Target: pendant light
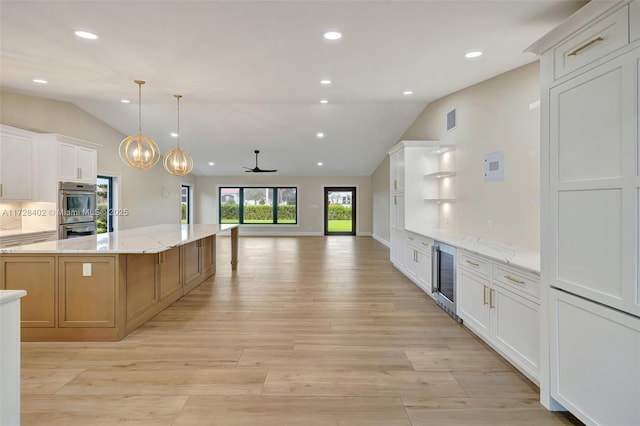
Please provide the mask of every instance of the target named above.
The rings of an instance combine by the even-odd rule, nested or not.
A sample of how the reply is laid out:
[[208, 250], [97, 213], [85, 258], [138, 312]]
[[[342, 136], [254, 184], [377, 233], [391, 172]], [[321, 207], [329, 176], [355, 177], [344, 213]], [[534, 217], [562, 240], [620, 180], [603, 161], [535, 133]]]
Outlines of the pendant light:
[[177, 148], [170, 151], [164, 156], [163, 164], [166, 171], [173, 175], [180, 176], [184, 176], [190, 173], [193, 168], [193, 160], [188, 152], [180, 148], [180, 99], [183, 95], [174, 95], [177, 100], [177, 137], [178, 139]]
[[160, 159], [160, 152], [156, 143], [150, 138], [142, 134], [141, 127], [141, 86], [146, 82], [141, 80], [133, 80], [139, 87], [139, 132], [122, 140], [119, 147], [119, 154], [122, 161], [132, 168], [144, 170], [152, 168]]

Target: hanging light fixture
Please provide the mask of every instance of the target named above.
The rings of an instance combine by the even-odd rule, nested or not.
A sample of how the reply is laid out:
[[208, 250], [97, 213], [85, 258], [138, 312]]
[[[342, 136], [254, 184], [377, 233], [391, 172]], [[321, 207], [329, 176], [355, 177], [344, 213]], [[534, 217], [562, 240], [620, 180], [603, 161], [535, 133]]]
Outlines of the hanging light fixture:
[[177, 140], [178, 138], [177, 148], [170, 151], [164, 156], [163, 164], [166, 171], [173, 175], [180, 176], [184, 176], [190, 173], [193, 168], [193, 160], [188, 152], [180, 148], [180, 99], [183, 95], [174, 95], [177, 100]]
[[122, 140], [119, 147], [119, 154], [122, 161], [132, 168], [145, 170], [153, 167], [160, 160], [160, 152], [156, 143], [150, 138], [142, 134], [141, 127], [141, 86], [146, 82], [141, 80], [133, 80], [139, 87], [139, 132]]

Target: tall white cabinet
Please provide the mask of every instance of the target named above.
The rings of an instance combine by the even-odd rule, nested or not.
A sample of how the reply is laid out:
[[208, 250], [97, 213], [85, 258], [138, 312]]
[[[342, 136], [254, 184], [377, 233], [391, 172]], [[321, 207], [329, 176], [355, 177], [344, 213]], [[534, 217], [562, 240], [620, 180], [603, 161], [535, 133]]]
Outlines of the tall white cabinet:
[[0, 201], [28, 201], [33, 199], [34, 195], [34, 174], [37, 168], [37, 161], [34, 150], [31, 132], [29, 132], [3, 125], [0, 129]]
[[542, 305], [541, 402], [551, 408], [565, 407], [587, 424], [616, 425], [640, 424], [640, 219], [640, 147], [638, 141], [640, 86], [640, 0], [626, 1], [592, 2], [531, 47], [530, 51], [541, 55], [542, 190], [541, 241]]

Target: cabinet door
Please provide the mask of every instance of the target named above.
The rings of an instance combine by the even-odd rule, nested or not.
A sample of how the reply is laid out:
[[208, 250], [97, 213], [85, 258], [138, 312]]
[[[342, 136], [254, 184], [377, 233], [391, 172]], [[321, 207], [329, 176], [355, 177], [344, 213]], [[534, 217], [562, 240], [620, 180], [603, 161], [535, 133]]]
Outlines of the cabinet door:
[[108, 256], [72, 256], [58, 258], [58, 281], [59, 285], [58, 302], [59, 309], [58, 322], [58, 327], [115, 327], [116, 297], [116, 287], [115, 258]]
[[27, 295], [21, 301], [21, 327], [55, 327], [55, 260], [53, 256], [39, 256], [37, 257], [7, 257], [0, 261], [0, 267], [1, 275], [0, 288], [8, 290], [27, 290]]
[[32, 165], [33, 157], [33, 143], [31, 139], [25, 136], [20, 136], [3, 133], [0, 136], [0, 200], [31, 200], [33, 196], [32, 191], [32, 179], [33, 169]]
[[539, 305], [495, 285], [490, 291], [490, 305], [495, 307], [491, 309], [491, 334], [493, 338], [493, 343], [515, 363], [526, 371], [531, 379], [539, 381], [539, 358], [540, 344]]
[[427, 294], [432, 295], [432, 289], [431, 285], [432, 263], [431, 255], [430, 251], [418, 250], [417, 253], [418, 264], [417, 271], [417, 278], [418, 284]]
[[390, 177], [391, 175], [390, 187], [391, 191], [402, 191], [404, 188], [404, 150], [400, 150], [390, 156]]
[[185, 288], [185, 293], [191, 289], [193, 282], [199, 279], [201, 272], [200, 240], [181, 246], [182, 250], [183, 278], [183, 284]]
[[588, 424], [611, 425], [640, 425], [640, 411], [638, 403], [640, 397], [640, 319], [569, 294], [552, 289], [550, 293], [550, 315], [558, 321], [551, 328], [551, 391], [552, 396], [581, 420]]
[[78, 180], [77, 159], [77, 147], [70, 144], [59, 142], [58, 145], [58, 178], [62, 181], [74, 181]]
[[160, 253], [160, 298], [163, 299], [166, 297], [179, 290], [181, 291], [182, 284], [180, 274], [180, 252], [179, 247], [177, 247]]
[[126, 259], [126, 317], [128, 321], [142, 314], [147, 310], [153, 307], [160, 299], [156, 270], [159, 255], [155, 254], [127, 254]]
[[208, 276], [214, 273], [216, 268], [215, 247], [216, 241], [215, 236], [211, 236], [201, 240], [202, 271], [204, 275]]
[[417, 281], [417, 271], [418, 267], [417, 258], [417, 252], [414, 247], [414, 246], [407, 243], [405, 246], [405, 273], [408, 277], [414, 281]]
[[406, 254], [405, 251], [406, 239], [406, 235], [405, 230], [396, 229], [390, 229], [391, 247], [390, 253], [391, 257], [391, 260], [397, 268], [403, 270], [405, 263]]
[[488, 280], [479, 278], [463, 269], [458, 269], [457, 292], [457, 313], [463, 320], [466, 325], [479, 335], [486, 338], [490, 338], [490, 326], [489, 284]]
[[636, 49], [550, 90], [550, 173], [549, 219], [552, 232], [549, 244], [550, 271], [551, 285], [636, 315], [640, 315], [634, 282], [638, 250], [636, 238], [638, 195], [637, 172], [638, 146], [636, 133], [638, 68], [640, 49]]
[[97, 176], [97, 153], [95, 149], [81, 147], [77, 147], [77, 157], [78, 180], [95, 183]]

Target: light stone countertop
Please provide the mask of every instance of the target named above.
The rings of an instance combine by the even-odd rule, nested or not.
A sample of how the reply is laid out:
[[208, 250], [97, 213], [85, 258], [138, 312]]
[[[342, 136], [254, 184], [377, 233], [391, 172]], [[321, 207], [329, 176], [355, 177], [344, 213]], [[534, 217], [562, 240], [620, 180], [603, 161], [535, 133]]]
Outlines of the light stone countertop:
[[27, 295], [27, 292], [24, 290], [0, 290], [0, 305], [2, 305], [13, 301], [21, 298]]
[[21, 236], [40, 233], [49, 232], [54, 232], [58, 233], [56, 229], [26, 229], [19, 228], [15, 229], [5, 230], [0, 230], [0, 238], [6, 237]]
[[455, 247], [521, 268], [536, 274], [540, 274], [540, 252], [529, 249], [515, 246], [474, 236], [465, 235], [437, 229], [425, 229], [417, 230], [407, 229], [407, 231], [451, 245]]
[[89, 236], [10, 247], [0, 249], [0, 253], [7, 254], [32, 254], [36, 253], [67, 254], [109, 254], [158, 253], [174, 247], [195, 241], [209, 236], [227, 232], [238, 225], [199, 224], [195, 225], [175, 225], [165, 224], [131, 229], [120, 231]]

